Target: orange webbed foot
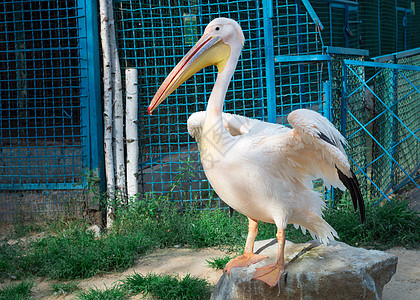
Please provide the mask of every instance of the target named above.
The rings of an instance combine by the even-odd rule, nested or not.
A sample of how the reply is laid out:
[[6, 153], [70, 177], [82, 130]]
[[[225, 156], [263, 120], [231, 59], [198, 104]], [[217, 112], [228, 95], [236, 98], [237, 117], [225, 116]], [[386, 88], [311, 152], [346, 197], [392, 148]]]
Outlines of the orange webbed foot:
[[247, 267], [251, 265], [259, 262], [266, 258], [266, 256], [252, 253], [245, 253], [243, 254], [230, 260], [226, 265], [224, 269], [227, 273], [228, 275], [232, 268], [243, 267]]
[[271, 287], [273, 287], [279, 283], [281, 277], [285, 274], [284, 268], [285, 267], [277, 263], [275, 263], [259, 268], [257, 268], [252, 278], [252, 279], [256, 279], [262, 281], [266, 283]]

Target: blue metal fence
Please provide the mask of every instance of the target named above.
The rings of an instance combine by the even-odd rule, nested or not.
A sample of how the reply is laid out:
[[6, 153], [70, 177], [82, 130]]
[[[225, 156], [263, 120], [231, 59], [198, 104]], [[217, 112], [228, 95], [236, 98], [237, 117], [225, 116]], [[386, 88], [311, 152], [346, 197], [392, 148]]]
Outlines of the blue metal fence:
[[[228, 17], [237, 20], [245, 32], [246, 43], [225, 101], [225, 111], [271, 122], [286, 123], [286, 117], [292, 110], [304, 107], [319, 111], [331, 120], [350, 139], [348, 151], [365, 195], [378, 198], [386, 197], [408, 182], [418, 187], [418, 125], [417, 110], [419, 82], [417, 69], [397, 68], [399, 64], [419, 64], [419, 53], [412, 52], [377, 58], [377, 62], [391, 62], [386, 66], [362, 62], [368, 54], [365, 50], [336, 47], [341, 46], [359, 47], [358, 39], [339, 32], [340, 22], [334, 24], [333, 11], [347, 16], [343, 24], [359, 36], [359, 19], [356, 13], [357, 2], [335, 1], [316, 1], [315, 10], [307, 0], [228, 0], [222, 1], [176, 0], [165, 2], [157, 0], [115, 0], [114, 7], [118, 45], [122, 68], [137, 68], [139, 72], [140, 191], [143, 195], [149, 192], [169, 194], [185, 208], [219, 207], [224, 205], [210, 187], [201, 168], [196, 142], [187, 134], [186, 121], [193, 112], [204, 109], [218, 72], [209, 66], [184, 84], [150, 117], [146, 111], [149, 101], [164, 78], [201, 35], [206, 23], [217, 17]], [[0, 82], [1, 86], [0, 103], [0, 220], [10, 220], [13, 216], [43, 213], [80, 212], [87, 204], [81, 190], [87, 184], [81, 173], [93, 169], [101, 175], [103, 159], [99, 60], [96, 1], [83, 0], [11, 1], [0, 2]], [[329, 19], [316, 15], [325, 3], [329, 9]], [[327, 22], [328, 33], [324, 30], [323, 19]]]
[[175, 92], [166, 103], [160, 105], [153, 117], [147, 115], [146, 108], [156, 89], [170, 71], [201, 35], [204, 29], [203, 25], [220, 16], [234, 18], [241, 24], [247, 41], [227, 96], [224, 110], [251, 117], [264, 119], [267, 114], [265, 82], [264, 33], [262, 7], [259, 1], [221, 1], [205, 4], [200, 1], [177, 0], [166, 4], [159, 1], [116, 1], [115, 5], [118, 45], [123, 68], [134, 67], [139, 69], [140, 129], [140, 164], [141, 168], [140, 183], [142, 193], [153, 192], [164, 193], [172, 190], [173, 197], [187, 207], [195, 204], [202, 207], [213, 201], [219, 205], [219, 201], [210, 188], [199, 163], [198, 152], [195, 141], [188, 135], [186, 124], [188, 117], [195, 111], [204, 110], [217, 73], [213, 68], [207, 68], [188, 81]]
[[[418, 170], [420, 166], [420, 123], [419, 119], [420, 107], [420, 49], [416, 49], [406, 52], [396, 53], [388, 56], [375, 58], [375, 62], [346, 60], [343, 61], [344, 85], [343, 105], [344, 109], [342, 117], [347, 126], [352, 126], [353, 130], [347, 133], [347, 139], [351, 142], [358, 136], [363, 136], [364, 147], [360, 147], [356, 155], [364, 157], [365, 164], [356, 164], [359, 173], [364, 175], [368, 181], [367, 188], [372, 199], [379, 201], [397, 192], [400, 188], [409, 183], [416, 188], [420, 188]], [[371, 99], [369, 111], [364, 111], [363, 118], [353, 104], [362, 100], [365, 105], [366, 98]], [[364, 74], [374, 74], [365, 78]]]
[[[353, 74], [343, 76], [343, 60], [363, 61], [370, 53], [365, 50], [326, 46], [323, 42], [323, 25], [309, 1], [270, 0], [262, 1], [223, 1], [217, 3], [204, 3], [191, 0], [175, 1], [168, 5], [152, 1], [121, 1], [116, 3], [119, 44], [126, 67], [136, 67], [140, 69], [141, 121], [141, 176], [142, 192], [169, 193], [186, 208], [193, 206], [203, 207], [209, 203], [216, 206], [223, 206], [208, 184], [202, 171], [195, 142], [187, 135], [186, 120], [191, 113], [204, 109], [216, 76], [215, 70], [210, 68], [205, 69], [177, 90], [167, 103], [160, 107], [157, 113], [151, 117], [146, 114], [146, 108], [156, 89], [173, 67], [199, 37], [206, 24], [213, 18], [221, 16], [235, 18], [244, 30], [246, 41], [245, 47], [226, 99], [225, 111], [273, 122], [285, 124], [287, 115], [294, 109], [305, 107], [319, 111], [332, 120], [349, 139], [350, 145], [347, 149], [366, 197], [379, 196], [371, 192], [372, 172], [371, 157], [375, 146], [364, 130], [360, 130], [360, 124], [347, 116], [351, 112], [353, 117], [363, 124], [370, 121], [371, 113], [366, 102], [366, 90], [358, 88], [359, 80], [365, 80], [366, 69], [360, 65], [353, 66]], [[349, 18], [345, 20], [349, 30], [358, 31], [359, 22], [356, 13], [357, 3], [340, 2], [327, 4], [336, 9], [342, 9]], [[341, 45], [349, 45], [352, 40], [348, 37]], [[385, 187], [380, 186], [381, 193], [386, 196]], [[332, 35], [330, 23], [330, 41], [332, 45]]]
[[0, 220], [10, 220], [17, 215], [25, 218], [39, 214], [54, 214], [58, 212], [79, 212], [82, 207], [80, 193], [82, 174], [85, 169], [98, 169], [101, 162], [102, 136], [100, 106], [100, 80], [98, 54], [97, 16], [95, 2], [75, 0], [23, 1], [12, 0], [0, 2], [0, 83], [1, 87], [0, 100]]
[[147, 116], [146, 108], [156, 89], [170, 71], [201, 35], [206, 23], [217, 17], [229, 17], [238, 21], [244, 31], [246, 42], [238, 66], [226, 97], [225, 111], [271, 122], [285, 123], [287, 114], [294, 109], [304, 107], [317, 110], [328, 115], [330, 111], [326, 101], [331, 100], [324, 95], [328, 91], [323, 83], [331, 76], [329, 65], [331, 58], [325, 51], [320, 32], [322, 24], [308, 1], [281, 0], [249, 1], [220, 1], [216, 3], [190, 0], [180, 0], [164, 3], [157, 1], [126, 1], [120, 0], [115, 2], [117, 38], [123, 67], [134, 67], [139, 69], [140, 116], [141, 190], [143, 194], [148, 192], [169, 193], [185, 207], [223, 206], [208, 184], [200, 165], [196, 143], [187, 133], [186, 120], [195, 111], [204, 110], [216, 76], [216, 71], [210, 67], [201, 71], [177, 90], [166, 103], [160, 105], [153, 117]]

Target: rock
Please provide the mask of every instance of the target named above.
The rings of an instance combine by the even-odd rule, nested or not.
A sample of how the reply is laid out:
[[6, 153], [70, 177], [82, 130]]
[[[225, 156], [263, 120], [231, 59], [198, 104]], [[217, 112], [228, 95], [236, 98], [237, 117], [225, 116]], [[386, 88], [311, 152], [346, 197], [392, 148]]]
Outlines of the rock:
[[405, 193], [405, 202], [406, 200], [408, 204], [411, 210], [412, 209], [414, 211], [420, 212], [420, 189], [416, 188], [413, 189], [409, 191], [410, 192]]
[[352, 247], [344, 243], [335, 241], [326, 246], [315, 241], [303, 244], [295, 244], [287, 241], [285, 250], [286, 266], [286, 276], [282, 278], [279, 285], [271, 288], [266, 284], [258, 280], [251, 280], [256, 268], [274, 262], [277, 255], [277, 241], [266, 240], [255, 243], [256, 252], [269, 257], [263, 261], [246, 268], [233, 268], [229, 275], [223, 274], [212, 293], [211, 299], [217, 300], [250, 299], [381, 299], [384, 285], [388, 282], [396, 271], [397, 256], [380, 251]]

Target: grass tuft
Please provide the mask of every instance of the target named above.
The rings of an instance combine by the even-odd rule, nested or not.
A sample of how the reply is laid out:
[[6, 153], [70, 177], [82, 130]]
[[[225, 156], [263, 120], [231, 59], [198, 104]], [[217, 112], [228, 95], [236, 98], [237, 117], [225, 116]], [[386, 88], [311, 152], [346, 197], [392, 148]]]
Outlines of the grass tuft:
[[83, 291], [78, 294], [78, 298], [82, 300], [119, 300], [128, 299], [127, 295], [125, 290], [118, 286], [114, 286], [111, 288], [106, 288], [105, 290], [101, 290], [97, 288], [91, 288], [85, 291]]
[[214, 258], [210, 260], [206, 260], [208, 264], [208, 266], [217, 270], [219, 270], [224, 269], [224, 268], [229, 261], [234, 257], [232, 256], [228, 255], [226, 256]]
[[180, 279], [178, 276], [166, 275], [158, 275], [150, 273], [144, 276], [140, 274], [135, 274], [126, 278], [123, 283], [122, 287], [134, 294], [142, 293], [144, 294], [148, 294], [158, 299], [169, 300], [175, 299], [190, 300], [195, 300], [208, 299], [210, 295], [211, 291], [209, 283], [206, 280], [192, 276], [188, 274], [184, 278]]
[[100, 239], [95, 239], [93, 233], [82, 230], [67, 234], [65, 232], [58, 236], [49, 236], [32, 244], [32, 251], [25, 256], [21, 258], [22, 262], [20, 266], [24, 272], [40, 276], [47, 276], [54, 279], [74, 279], [91, 277], [99, 273], [114, 270], [122, 270], [131, 266], [134, 262], [137, 256], [148, 250], [147, 244], [147, 240], [142, 232], [134, 233], [130, 235], [122, 235], [112, 234]]
[[23, 282], [16, 284], [11, 284], [6, 286], [1, 289], [0, 290], [0, 300], [20, 300], [31, 299], [31, 290], [33, 286], [33, 282], [24, 281]]
[[349, 207], [344, 207], [339, 210], [328, 210], [325, 217], [326, 221], [335, 228], [339, 235], [341, 240], [350, 245], [367, 247], [384, 250], [396, 246], [402, 246], [408, 249], [420, 248], [420, 217], [418, 213], [411, 210], [405, 201], [392, 200], [381, 205], [373, 206], [369, 204], [366, 208], [366, 220], [364, 224], [361, 224], [358, 213], [356, 213]]

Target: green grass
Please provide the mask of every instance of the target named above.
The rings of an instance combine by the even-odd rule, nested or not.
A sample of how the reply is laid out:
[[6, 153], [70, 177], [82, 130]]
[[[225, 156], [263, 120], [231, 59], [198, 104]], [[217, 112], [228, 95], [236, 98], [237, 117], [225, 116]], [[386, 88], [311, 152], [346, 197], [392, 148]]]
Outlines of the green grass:
[[50, 236], [33, 243], [31, 252], [22, 258], [22, 263], [21, 268], [27, 273], [31, 273], [38, 276], [46, 276], [55, 279], [74, 279], [91, 277], [101, 272], [119, 270], [123, 270], [133, 265], [134, 262], [138, 255], [143, 254], [148, 250], [147, 239], [142, 232], [133, 233], [129, 235], [125, 234], [110, 234], [103, 238], [99, 239], [95, 239], [93, 234], [83, 230], [57, 236]]
[[[50, 225], [44, 237], [30, 242], [9, 244], [6, 239], [0, 241], [0, 277], [6, 278], [12, 276], [22, 279], [32, 275], [58, 279], [72, 280], [91, 277], [104, 272], [123, 270], [133, 265], [137, 258], [156, 248], [170, 247], [179, 244], [188, 244], [194, 248], [209, 247], [219, 247], [235, 252], [242, 252], [245, 243], [247, 232], [247, 218], [237, 213], [230, 219], [228, 210], [211, 210], [180, 212], [164, 198], [153, 198], [137, 202], [136, 206], [126, 210], [121, 209], [112, 230], [96, 239], [92, 233], [86, 232], [87, 224], [79, 222], [62, 222]], [[325, 219], [337, 230], [341, 241], [354, 245], [382, 249], [398, 246], [409, 248], [420, 248], [420, 217], [409, 209], [405, 202], [395, 201], [379, 206], [367, 205], [365, 225], [360, 223], [358, 213], [354, 213], [349, 202], [339, 203], [339, 209], [330, 209], [325, 212]], [[258, 239], [275, 239], [276, 229], [273, 224], [260, 223]], [[311, 239], [309, 234], [303, 235], [301, 231], [289, 226], [286, 232], [288, 241], [297, 242], [304, 242]]]
[[339, 210], [328, 210], [325, 217], [326, 221], [330, 223], [336, 230], [339, 234], [340, 240], [350, 245], [368, 247], [382, 250], [397, 246], [401, 246], [410, 249], [420, 248], [420, 215], [409, 208], [406, 202], [395, 200], [378, 206], [367, 205], [366, 210], [366, 220], [364, 224], [360, 223], [358, 214], [348, 207], [343, 207]]
[[106, 288], [105, 290], [101, 290], [96, 288], [91, 288], [85, 291], [80, 292], [78, 295], [78, 299], [85, 300], [117, 300], [128, 299], [127, 292], [119, 286], [114, 286], [116, 287]]
[[188, 274], [183, 278], [181, 280], [178, 276], [168, 275], [158, 275], [150, 273], [144, 276], [139, 274], [135, 274], [126, 278], [123, 282], [122, 288], [130, 291], [133, 294], [143, 293], [144, 294], [148, 294], [158, 299], [169, 300], [175, 299], [192, 300], [208, 299], [210, 295], [211, 291], [209, 283], [206, 280], [192, 276]]
[[208, 264], [208, 266], [217, 270], [219, 270], [224, 269], [224, 268], [229, 261], [234, 257], [232, 256], [228, 255], [226, 256], [214, 258], [210, 260], [206, 260]]
[[23, 282], [16, 284], [12, 284], [8, 285], [0, 290], [0, 300], [20, 300], [31, 299], [31, 290], [33, 286], [33, 282], [24, 281]]
[[15, 276], [19, 278], [30, 275], [45, 276], [54, 279], [74, 279], [91, 277], [99, 273], [111, 271], [122, 270], [132, 266], [137, 257], [143, 254], [150, 249], [150, 244], [143, 232], [133, 232], [130, 234], [120, 234], [112, 233], [99, 239], [95, 239], [92, 233], [81, 230], [67, 232], [65, 231], [58, 235], [50, 235], [37, 241], [32, 242], [28, 245], [18, 244], [10, 245], [4, 241], [0, 241], [0, 277]]

